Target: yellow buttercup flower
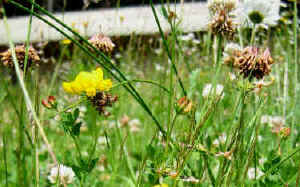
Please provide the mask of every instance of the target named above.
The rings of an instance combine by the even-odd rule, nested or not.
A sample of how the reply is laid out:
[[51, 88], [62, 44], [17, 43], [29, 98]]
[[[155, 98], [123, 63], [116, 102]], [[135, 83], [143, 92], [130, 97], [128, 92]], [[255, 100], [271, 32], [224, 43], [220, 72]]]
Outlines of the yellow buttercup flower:
[[85, 94], [90, 97], [92, 97], [96, 95], [97, 91], [107, 91], [111, 89], [112, 85], [112, 81], [109, 79], [103, 79], [103, 72], [101, 68], [97, 68], [97, 69], [91, 72], [80, 72], [76, 77], [74, 81], [70, 82], [63, 82], [63, 88], [67, 93], [80, 95], [84, 93]]

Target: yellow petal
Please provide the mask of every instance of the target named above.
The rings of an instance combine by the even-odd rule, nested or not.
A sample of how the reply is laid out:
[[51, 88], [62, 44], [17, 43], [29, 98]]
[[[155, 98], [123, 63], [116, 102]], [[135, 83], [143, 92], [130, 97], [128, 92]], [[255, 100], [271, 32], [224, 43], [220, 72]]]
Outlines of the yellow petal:
[[94, 88], [90, 88], [86, 89], [86, 95], [90, 97], [92, 97], [96, 95], [96, 89]]
[[79, 95], [79, 93], [80, 95], [83, 90], [84, 92], [84, 89], [81, 84], [80, 82], [74, 81], [70, 83], [72, 84], [71, 85], [73, 92], [74, 90], [74, 93]]
[[100, 84], [97, 85], [97, 89], [100, 91], [109, 91], [111, 89], [112, 85], [112, 81], [109, 79], [107, 79], [102, 81], [101, 80]]
[[97, 77], [98, 80], [103, 80], [103, 72], [101, 68], [98, 68], [94, 71], [93, 72]]
[[63, 82], [62, 86], [63, 86], [64, 91], [71, 94], [74, 94], [74, 91], [73, 91], [71, 83], [67, 82]]

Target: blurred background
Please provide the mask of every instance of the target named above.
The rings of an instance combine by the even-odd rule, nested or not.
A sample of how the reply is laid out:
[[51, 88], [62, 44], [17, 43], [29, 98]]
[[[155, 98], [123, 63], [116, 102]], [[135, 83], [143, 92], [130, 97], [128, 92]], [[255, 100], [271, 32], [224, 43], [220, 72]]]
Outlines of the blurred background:
[[[149, 4], [149, 0], [36, 0], [36, 2], [48, 10], [52, 12], [72, 11], [76, 11], [86, 9], [86, 10], [98, 8], [109, 8], [118, 7], [139, 6], [147, 5]], [[19, 10], [12, 6], [8, 4], [4, 5], [7, 11], [8, 16], [15, 16], [26, 15], [27, 13]], [[180, 2], [203, 2], [207, 0], [164, 0], [164, 2], [174, 3], [175, 2], [179, 3]], [[162, 0], [154, 0], [152, 1], [156, 4], [160, 4]], [[27, 3], [27, 7], [29, 7], [29, 3]], [[26, 4], [25, 1], [24, 4]]]

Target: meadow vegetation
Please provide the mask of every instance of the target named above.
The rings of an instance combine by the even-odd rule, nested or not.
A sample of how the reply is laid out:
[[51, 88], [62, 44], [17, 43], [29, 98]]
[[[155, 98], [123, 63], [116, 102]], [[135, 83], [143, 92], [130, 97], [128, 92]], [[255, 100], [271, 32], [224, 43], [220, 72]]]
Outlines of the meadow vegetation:
[[[31, 9], [24, 7], [19, 1], [11, 0], [7, 2], [0, 1], [0, 8], [2, 3], [10, 3], [49, 24], [63, 34], [66, 40], [55, 43], [29, 44], [31, 23], [28, 23], [28, 41], [21, 45], [13, 44], [9, 33], [14, 31], [8, 24], [4, 9], [1, 9], [10, 44], [7, 50], [0, 53], [1, 70], [0, 99], [0, 186], [127, 186], [158, 187], [179, 186], [300, 186], [300, 127], [299, 66], [298, 49], [299, 33], [296, 0], [288, 5], [285, 12], [279, 13], [280, 1], [264, 2], [257, 0], [239, 2], [234, 0], [212, 0], [208, 2], [211, 18], [206, 32], [185, 33], [180, 27], [180, 19], [166, 4], [160, 9], [153, 9], [153, 16], [159, 29], [159, 34], [148, 36], [131, 36], [122, 40], [118, 37], [110, 38], [98, 33], [90, 39], [76, 32], [76, 28], [69, 27], [31, 0], [25, 0], [31, 3]], [[166, 32], [161, 29], [157, 14], [163, 14], [170, 26], [170, 31]], [[45, 14], [51, 22], [40, 16]], [[51, 25], [53, 21], [62, 26]]]

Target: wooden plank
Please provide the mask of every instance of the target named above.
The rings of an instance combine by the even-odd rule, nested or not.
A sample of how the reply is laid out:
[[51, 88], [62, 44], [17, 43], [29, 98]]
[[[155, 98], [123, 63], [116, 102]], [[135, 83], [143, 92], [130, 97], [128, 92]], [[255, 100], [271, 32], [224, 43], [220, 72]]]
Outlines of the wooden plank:
[[[144, 7], [134, 7], [115, 9], [102, 9], [90, 11], [68, 12], [63, 15], [61, 14], [55, 14], [56, 17], [64, 21], [67, 25], [71, 26], [80, 33], [86, 36], [90, 36], [100, 32], [106, 35], [114, 36], [129, 35], [133, 33], [140, 34], [146, 34], [157, 33], [158, 29], [150, 6], [146, 6]], [[183, 4], [174, 4], [170, 6], [171, 11], [176, 11], [179, 20], [181, 20], [180, 28], [185, 32], [204, 30], [207, 24], [208, 16], [208, 10], [205, 3], [187, 3]], [[63, 39], [63, 36], [55, 30], [36, 18], [33, 18], [31, 42], [50, 41], [55, 41]], [[26, 40], [27, 28], [29, 17], [18, 17], [16, 18], [12, 18], [8, 20], [10, 27], [12, 39], [13, 39], [15, 43], [21, 43]], [[155, 6], [164, 31], [168, 31], [169, 29], [168, 25], [161, 12], [160, 6]], [[4, 44], [8, 43], [3, 23], [3, 19], [0, 22], [0, 44]], [[83, 26], [87, 24], [87, 27]]]

